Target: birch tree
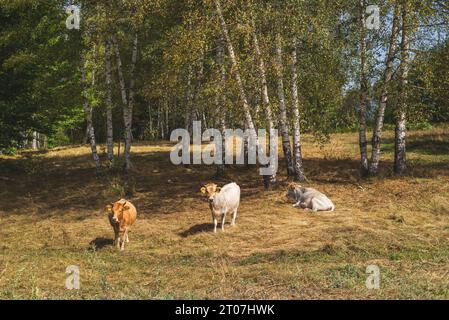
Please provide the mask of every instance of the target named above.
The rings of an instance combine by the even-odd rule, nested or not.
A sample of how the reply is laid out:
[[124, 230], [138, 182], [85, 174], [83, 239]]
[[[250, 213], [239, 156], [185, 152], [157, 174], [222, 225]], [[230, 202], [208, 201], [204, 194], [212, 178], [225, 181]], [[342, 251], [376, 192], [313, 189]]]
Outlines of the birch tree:
[[221, 156], [222, 163], [217, 166], [217, 175], [220, 176], [224, 174], [225, 170], [225, 166], [226, 138], [225, 134], [226, 130], [226, 97], [224, 89], [226, 85], [227, 76], [226, 75], [225, 59], [224, 40], [222, 36], [217, 42], [217, 62], [219, 82], [219, 87], [217, 91], [216, 100], [216, 106], [218, 114], [219, 123], [220, 129], [222, 136], [222, 158]]
[[137, 59], [138, 43], [138, 37], [137, 32], [134, 35], [132, 50], [132, 57], [130, 69], [130, 74], [129, 95], [127, 94], [125, 77], [124, 79], [122, 62], [120, 50], [116, 35], [114, 33], [111, 37], [115, 52], [117, 69], [119, 78], [120, 89], [122, 101], [123, 115], [125, 134], [125, 146], [124, 151], [125, 167], [126, 171], [132, 168], [131, 158], [132, 134], [132, 121], [134, 101], [135, 72]]
[[127, 170], [131, 169], [132, 165], [130, 157], [131, 157], [131, 149], [133, 137], [132, 132], [133, 116], [133, 112], [135, 100], [135, 83], [136, 81], [135, 76], [137, 60], [138, 48], [138, 33], [135, 31], [134, 36], [132, 50], [132, 57], [130, 71], [129, 99], [127, 109], [124, 113], [125, 139], [125, 146], [124, 155], [126, 167], [126, 171]]
[[192, 113], [194, 96], [194, 91], [192, 82], [193, 80], [193, 68], [191, 64], [188, 65], [187, 76], [186, 92], [185, 105], [186, 107], [184, 112], [185, 122], [185, 128], [192, 136], [192, 116], [191, 118]]
[[360, 35], [360, 75], [359, 112], [359, 144], [361, 159], [361, 172], [364, 177], [368, 172], [367, 143], [366, 132], [367, 103], [368, 89], [368, 83], [366, 67], [366, 53], [367, 49], [366, 28], [365, 24], [366, 22], [365, 11], [366, 7], [365, 0], [359, 0], [359, 9], [360, 15], [359, 19]]
[[379, 103], [379, 107], [377, 111], [375, 126], [373, 130], [371, 158], [369, 168], [369, 174], [373, 176], [378, 174], [382, 132], [389, 93], [388, 88], [393, 76], [395, 55], [397, 44], [397, 39], [399, 32], [400, 6], [397, 0], [394, 6], [393, 18], [390, 36], [389, 39], [388, 51], [386, 59]]
[[87, 126], [90, 130], [89, 131], [89, 139], [91, 147], [92, 155], [97, 168], [99, 168], [101, 165], [100, 159], [97, 152], [97, 148], [95, 136], [95, 132], [94, 127], [92, 123], [92, 114], [93, 110], [88, 97], [87, 80], [86, 70], [85, 66], [86, 62], [85, 58], [84, 53], [81, 53], [81, 63], [80, 67], [81, 75], [82, 89], [83, 105]]
[[297, 60], [297, 42], [295, 36], [292, 41], [291, 58], [290, 69], [291, 67], [291, 82], [292, 102], [293, 124], [293, 164], [295, 171], [295, 176], [297, 180], [301, 182], [305, 180], [305, 175], [302, 160], [301, 141], [300, 124], [299, 101], [298, 89]]
[[402, 23], [401, 32], [402, 30], [400, 47], [401, 53], [401, 60], [399, 68], [399, 103], [396, 115], [395, 140], [394, 171], [398, 174], [404, 174], [406, 170], [406, 119], [407, 97], [407, 90], [409, 66], [410, 63], [409, 58], [409, 35], [410, 31], [409, 8], [409, 0], [401, 0], [401, 9]]
[[276, 76], [278, 98], [279, 102], [280, 114], [280, 127], [282, 138], [282, 144], [283, 152], [286, 163], [288, 176], [294, 176], [295, 170], [293, 166], [292, 151], [290, 141], [289, 130], [287, 120], [287, 114], [285, 96], [284, 90], [283, 71], [282, 39], [280, 33], [276, 33], [276, 68]]
[[105, 52], [105, 67], [106, 89], [106, 128], [107, 135], [106, 133], [107, 156], [109, 161], [112, 162], [114, 159], [114, 151], [113, 128], [113, 113], [112, 90], [112, 72], [110, 40], [108, 39], [104, 42]]
[[[220, 23], [221, 31], [226, 42], [229, 55], [232, 65], [232, 71], [234, 75], [238, 87], [239, 95], [241, 101], [245, 119], [247, 129], [251, 132], [255, 134], [254, 141], [258, 149], [262, 148], [261, 147], [258, 137], [255, 133], [255, 128], [251, 113], [242, 79], [240, 73], [236, 56], [234, 49], [228, 30], [228, 28], [223, 15], [220, 2], [219, 0], [214, 0], [215, 5], [217, 13]], [[264, 176], [264, 184], [266, 188], [268, 188], [277, 182], [272, 180], [271, 181], [272, 176]]]
[[[267, 83], [266, 70], [264, 60], [259, 44], [256, 27], [252, 11], [250, 11], [251, 27], [253, 42], [254, 49], [256, 56], [256, 60], [258, 64], [259, 74], [261, 83], [261, 87], [262, 103], [265, 114], [266, 119], [268, 126], [268, 130], [271, 139], [275, 130], [270, 101], [268, 93], [268, 87]], [[276, 181], [276, 173], [270, 177], [270, 181], [274, 184]]]

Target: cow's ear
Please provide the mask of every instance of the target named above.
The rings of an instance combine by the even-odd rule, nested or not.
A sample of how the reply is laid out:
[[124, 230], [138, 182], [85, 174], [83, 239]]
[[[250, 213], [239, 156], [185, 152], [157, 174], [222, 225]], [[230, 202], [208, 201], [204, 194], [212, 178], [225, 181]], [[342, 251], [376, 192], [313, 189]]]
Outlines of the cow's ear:
[[201, 190], [201, 193], [205, 194], [206, 192], [206, 188], [205, 187], [201, 187], [200, 192]]
[[127, 211], [128, 209], [129, 211], [130, 207], [125, 205], [123, 208], [123, 209]]

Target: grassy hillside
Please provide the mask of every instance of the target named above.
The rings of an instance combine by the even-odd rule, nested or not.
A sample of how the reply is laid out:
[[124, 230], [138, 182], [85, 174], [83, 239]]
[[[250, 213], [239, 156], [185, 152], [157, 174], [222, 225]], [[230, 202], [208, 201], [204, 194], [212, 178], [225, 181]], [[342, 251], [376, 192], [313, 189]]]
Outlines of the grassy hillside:
[[[327, 194], [335, 203], [337, 211], [330, 213], [311, 213], [294, 208], [285, 196], [286, 177], [284, 167], [280, 168], [280, 186], [277, 190], [265, 191], [255, 168], [231, 167], [220, 183], [235, 181], [242, 186], [242, 200], [236, 228], [227, 224], [225, 232], [213, 234], [209, 210], [199, 191], [202, 182], [214, 181], [215, 168], [204, 166], [173, 166], [169, 159], [170, 144], [164, 143], [143, 143], [134, 148], [135, 173], [127, 177], [120, 174], [95, 173], [88, 147], [82, 146], [42, 152], [25, 152], [15, 157], [0, 156], [0, 298], [70, 299], [128, 298], [147, 299], [198, 298], [301, 299], [322, 298], [341, 299], [350, 298], [449, 299], [449, 131], [448, 127], [424, 131], [409, 132], [408, 142], [409, 176], [396, 178], [392, 173], [393, 132], [386, 132], [381, 166], [382, 174], [379, 178], [366, 181], [359, 178], [357, 135], [352, 133], [333, 135], [329, 143], [321, 147], [313, 143], [312, 137], [305, 135], [303, 151], [308, 184]], [[130, 236], [130, 243], [123, 253], [111, 246], [113, 233], [103, 208], [106, 203], [117, 200], [121, 196], [126, 196], [136, 204], [139, 216]], [[381, 268], [381, 290], [365, 289], [365, 268], [375, 263]], [[69, 264], [80, 266], [81, 290], [65, 290], [66, 268]]]

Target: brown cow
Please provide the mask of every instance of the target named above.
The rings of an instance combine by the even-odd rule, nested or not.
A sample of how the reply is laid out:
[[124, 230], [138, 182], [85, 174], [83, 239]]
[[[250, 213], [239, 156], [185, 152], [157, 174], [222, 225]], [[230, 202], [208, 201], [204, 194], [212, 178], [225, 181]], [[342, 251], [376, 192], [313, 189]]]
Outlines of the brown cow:
[[114, 243], [120, 250], [124, 250], [125, 242], [129, 242], [128, 232], [130, 227], [135, 221], [137, 217], [137, 211], [134, 205], [130, 202], [124, 199], [122, 199], [105, 207], [108, 214], [110, 224], [113, 228], [115, 237], [114, 238]]

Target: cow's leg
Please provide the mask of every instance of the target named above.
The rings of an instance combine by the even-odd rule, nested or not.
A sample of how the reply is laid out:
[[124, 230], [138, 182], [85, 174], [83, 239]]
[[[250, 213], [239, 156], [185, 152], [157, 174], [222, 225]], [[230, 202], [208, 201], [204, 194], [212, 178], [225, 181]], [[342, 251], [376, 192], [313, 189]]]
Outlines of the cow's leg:
[[125, 227], [119, 231], [119, 245], [117, 247], [121, 249], [119, 250], [124, 250], [125, 242], [127, 234], [127, 228]]
[[236, 207], [233, 211], [233, 215], [232, 219], [231, 226], [235, 226], [236, 222], [237, 213], [237, 209]]
[[119, 230], [116, 229], [115, 232], [115, 237], [114, 244], [118, 249], [120, 246], [120, 234]]
[[224, 232], [224, 228], [226, 216], [226, 213], [223, 213], [222, 217], [221, 226], [223, 232]]
[[218, 222], [217, 218], [214, 217], [213, 221], [214, 223], [214, 233], [218, 232], [217, 231], [217, 228]]
[[118, 236], [118, 231], [115, 225], [111, 226], [113, 227], [114, 236], [113, 243], [114, 247], [116, 245]]
[[123, 251], [125, 247], [126, 231], [125, 229], [125, 231], [120, 238], [121, 242], [120, 240], [121, 243], [120, 250]]
[[129, 243], [129, 234], [127, 229], [126, 234], [126, 242]]

